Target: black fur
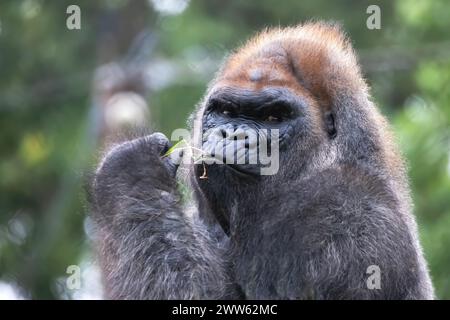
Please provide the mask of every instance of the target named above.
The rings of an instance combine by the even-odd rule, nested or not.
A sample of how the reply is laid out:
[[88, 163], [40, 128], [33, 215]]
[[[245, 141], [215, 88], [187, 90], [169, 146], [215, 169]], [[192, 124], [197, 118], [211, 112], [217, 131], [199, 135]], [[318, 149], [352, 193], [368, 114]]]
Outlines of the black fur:
[[[294, 98], [289, 90], [276, 88], [265, 92], [282, 94], [276, 98], [285, 103], [296, 101], [295, 117], [279, 124], [286, 133], [280, 156], [280, 171], [274, 176], [261, 176], [237, 172], [226, 165], [210, 165], [206, 167], [207, 179], [200, 179], [206, 168], [200, 164], [190, 167], [189, 176], [194, 198], [191, 203], [182, 204], [177, 189], [176, 166], [169, 157], [161, 157], [170, 146], [163, 134], [155, 134], [123, 143], [114, 148], [106, 155], [94, 176], [92, 187], [92, 216], [97, 226], [96, 243], [102, 269], [106, 297], [116, 299], [218, 299], [222, 298], [273, 299], [433, 299], [434, 293], [417, 236], [415, 221], [411, 213], [408, 188], [402, 165], [391, 168], [387, 159], [388, 148], [377, 119], [373, 117], [374, 109], [364, 92], [343, 89], [333, 95], [330, 108], [319, 119], [315, 107], [299, 97]], [[239, 110], [231, 120], [224, 121], [205, 116], [219, 97], [232, 96], [234, 100], [247, 101], [244, 107], [253, 103], [258, 106], [267, 102], [261, 93], [227, 87], [222, 90], [213, 86], [194, 116], [194, 132], [202, 132], [205, 124], [208, 128], [245, 122], [258, 129], [263, 126], [253, 119], [249, 121]], [[366, 269], [372, 265], [379, 266], [381, 273], [381, 289], [368, 289]]]

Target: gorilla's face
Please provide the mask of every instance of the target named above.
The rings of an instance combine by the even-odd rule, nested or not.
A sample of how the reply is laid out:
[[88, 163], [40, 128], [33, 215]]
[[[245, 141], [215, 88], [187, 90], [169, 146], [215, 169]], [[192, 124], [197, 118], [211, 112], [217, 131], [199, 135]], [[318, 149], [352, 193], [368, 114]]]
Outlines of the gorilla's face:
[[[282, 87], [267, 87], [257, 90], [232, 86], [223, 86], [213, 90], [206, 101], [202, 117], [202, 150], [209, 156], [215, 157], [213, 161], [206, 161], [208, 172], [219, 172], [224, 177], [231, 177], [237, 179], [253, 179], [263, 175], [278, 175], [279, 167], [288, 164], [300, 165], [299, 153], [317, 143], [316, 127], [324, 127], [317, 121], [316, 106], [312, 105], [311, 100], [295, 93], [290, 89]], [[198, 168], [197, 173], [201, 172], [204, 168]]]
[[284, 148], [295, 134], [296, 124], [301, 123], [304, 118], [304, 102], [283, 88], [269, 88], [258, 91], [254, 91], [246, 89], [229, 87], [224, 87], [214, 91], [208, 100], [203, 116], [203, 137], [202, 146], [204, 151], [218, 159], [217, 163], [223, 163], [227, 166], [219, 166], [225, 170], [231, 170], [240, 175], [256, 175], [261, 174], [261, 167], [271, 163], [265, 163], [263, 158], [270, 155], [272, 161], [278, 161], [280, 150]]

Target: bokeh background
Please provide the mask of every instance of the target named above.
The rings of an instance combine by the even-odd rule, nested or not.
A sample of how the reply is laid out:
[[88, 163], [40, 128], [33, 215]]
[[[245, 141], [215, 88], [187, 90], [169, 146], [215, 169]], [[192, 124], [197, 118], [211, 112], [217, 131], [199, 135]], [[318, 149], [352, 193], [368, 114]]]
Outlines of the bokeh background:
[[[380, 1], [342, 0], [338, 1], [264, 0], [243, 1], [233, 0], [103, 0], [99, 1], [51, 0], [1, 0], [0, 5], [0, 298], [81, 299], [101, 297], [97, 269], [93, 261], [89, 243], [90, 222], [87, 218], [82, 174], [94, 164], [97, 149], [119, 128], [130, 121], [169, 134], [173, 129], [186, 127], [186, 119], [202, 95], [224, 56], [255, 32], [267, 26], [289, 25], [310, 19], [331, 19], [341, 23], [353, 41], [376, 102], [392, 124], [403, 152], [408, 161], [415, 208], [422, 241], [438, 297], [442, 299], [450, 299], [450, 18], [450, 0], [414, 0]], [[375, 3], [381, 7], [381, 30], [370, 30], [366, 27], [367, 7]], [[82, 271], [81, 289], [69, 290], [65, 284], [69, 265], [79, 265]], [[67, 30], [67, 6], [77, 4], [81, 10], [81, 30]]]

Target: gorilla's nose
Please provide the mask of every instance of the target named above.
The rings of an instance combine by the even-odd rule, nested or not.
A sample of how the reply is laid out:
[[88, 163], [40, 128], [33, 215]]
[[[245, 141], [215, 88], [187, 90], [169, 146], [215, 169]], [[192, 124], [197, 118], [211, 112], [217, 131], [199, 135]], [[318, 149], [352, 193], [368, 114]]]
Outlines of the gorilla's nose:
[[203, 150], [206, 157], [214, 158], [216, 161], [213, 163], [238, 165], [245, 164], [256, 164], [258, 140], [258, 131], [247, 126], [241, 126], [223, 125], [225, 126], [216, 127], [205, 132], [203, 139]]

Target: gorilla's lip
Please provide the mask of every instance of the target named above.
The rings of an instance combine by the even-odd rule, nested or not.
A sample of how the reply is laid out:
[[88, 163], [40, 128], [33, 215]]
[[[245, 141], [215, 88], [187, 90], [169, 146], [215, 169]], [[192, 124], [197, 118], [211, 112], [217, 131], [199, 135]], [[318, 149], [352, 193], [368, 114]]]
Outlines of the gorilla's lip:
[[207, 164], [208, 170], [210, 169], [223, 170], [227, 170], [233, 174], [235, 174], [242, 177], [254, 177], [260, 174], [260, 167], [256, 165], [247, 165], [225, 164]]
[[236, 173], [241, 175], [250, 176], [254, 176], [259, 174], [260, 172], [260, 168], [256, 165], [244, 165], [228, 164], [227, 167]]

